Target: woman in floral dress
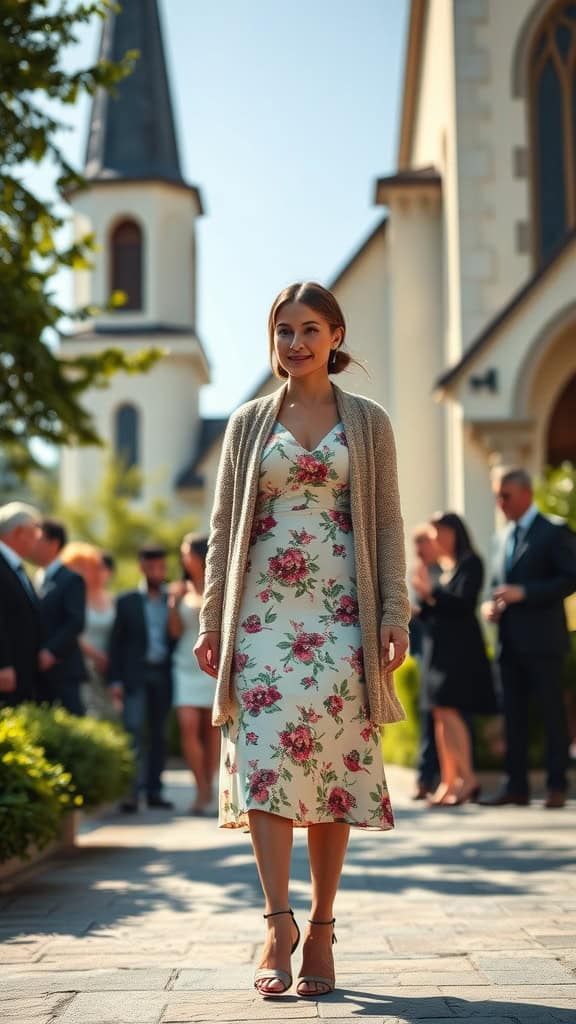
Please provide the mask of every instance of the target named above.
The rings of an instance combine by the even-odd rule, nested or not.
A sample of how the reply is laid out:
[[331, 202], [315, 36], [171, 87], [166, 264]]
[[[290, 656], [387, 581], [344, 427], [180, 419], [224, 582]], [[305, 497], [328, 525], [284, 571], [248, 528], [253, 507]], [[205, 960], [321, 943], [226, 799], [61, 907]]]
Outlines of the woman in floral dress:
[[342, 349], [346, 326], [336, 299], [318, 284], [304, 284], [285, 289], [275, 301], [270, 317], [271, 366], [287, 383], [278, 393], [242, 407], [231, 420], [223, 448], [211, 527], [201, 632], [196, 648], [200, 667], [218, 679], [214, 721], [222, 726], [219, 823], [224, 827], [249, 827], [265, 897], [268, 937], [254, 984], [263, 996], [278, 995], [292, 985], [289, 962], [300, 935], [287, 902], [293, 826], [307, 827], [312, 884], [312, 911], [306, 932], [297, 993], [312, 998], [333, 990], [333, 907], [351, 826], [387, 830], [394, 826], [381, 755], [378, 725], [402, 717], [390, 673], [405, 658], [409, 608], [404, 577], [403, 530], [398, 498], [393, 436], [386, 413], [371, 401], [340, 391], [328, 378], [348, 366], [351, 357]]

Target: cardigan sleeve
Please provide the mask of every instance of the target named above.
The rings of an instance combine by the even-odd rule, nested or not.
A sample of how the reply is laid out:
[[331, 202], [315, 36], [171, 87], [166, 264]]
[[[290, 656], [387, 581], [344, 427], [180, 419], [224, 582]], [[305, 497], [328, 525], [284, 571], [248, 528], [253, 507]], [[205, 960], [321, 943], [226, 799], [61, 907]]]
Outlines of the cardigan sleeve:
[[406, 563], [403, 520], [401, 512], [397, 470], [396, 446], [391, 422], [386, 412], [382, 408], [377, 408], [374, 430], [375, 467], [375, 504], [378, 574], [382, 607], [382, 625], [398, 626], [407, 632], [410, 615], [410, 604], [406, 582]]
[[230, 419], [226, 430], [218, 470], [214, 500], [211, 518], [205, 572], [205, 582], [203, 600], [199, 618], [199, 634], [211, 631], [220, 631], [226, 580], [228, 567], [235, 479], [234, 453], [236, 449], [234, 441], [234, 419]]

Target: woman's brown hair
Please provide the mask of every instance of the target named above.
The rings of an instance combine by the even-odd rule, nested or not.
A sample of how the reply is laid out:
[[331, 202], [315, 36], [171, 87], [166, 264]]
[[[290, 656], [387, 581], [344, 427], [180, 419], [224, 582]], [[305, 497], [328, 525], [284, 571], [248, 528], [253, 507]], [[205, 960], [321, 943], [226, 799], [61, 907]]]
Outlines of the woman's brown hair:
[[290, 285], [283, 289], [273, 302], [268, 321], [270, 363], [274, 374], [278, 377], [285, 378], [289, 375], [279, 364], [276, 356], [274, 340], [277, 317], [282, 307], [288, 303], [299, 302], [309, 307], [325, 319], [332, 330], [341, 329], [342, 339], [339, 346], [331, 355], [329, 363], [329, 374], [338, 374], [357, 361], [343, 348], [346, 331], [346, 325], [343, 313], [334, 295], [320, 284], [313, 282], [301, 282]]

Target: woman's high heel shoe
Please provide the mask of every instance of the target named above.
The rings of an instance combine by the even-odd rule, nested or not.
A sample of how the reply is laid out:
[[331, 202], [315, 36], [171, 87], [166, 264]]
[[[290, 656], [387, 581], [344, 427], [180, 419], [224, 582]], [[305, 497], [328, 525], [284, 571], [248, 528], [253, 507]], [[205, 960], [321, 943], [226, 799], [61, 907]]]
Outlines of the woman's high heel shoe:
[[[296, 989], [297, 994], [302, 997], [309, 998], [317, 998], [328, 994], [335, 990], [335, 976], [333, 972], [331, 977], [304, 975], [299, 976]], [[301, 985], [312, 983], [324, 986], [324, 991], [302, 991]], [[318, 921], [309, 919], [309, 923], [313, 925], [329, 925], [333, 927], [335, 924], [335, 918], [328, 921]], [[332, 945], [337, 941], [335, 933], [333, 932], [331, 941]]]
[[[259, 993], [264, 998], [275, 997], [284, 993], [292, 986], [292, 976], [290, 972], [279, 968], [260, 968], [255, 971], [254, 978], [254, 986]], [[290, 915], [297, 932], [297, 936], [292, 945], [290, 956], [292, 956], [298, 946], [300, 939], [300, 931], [291, 908], [287, 910], [273, 912], [263, 915], [264, 919], [277, 916], [288, 914]], [[268, 981], [280, 981], [284, 987], [280, 989], [267, 989], [259, 986]]]

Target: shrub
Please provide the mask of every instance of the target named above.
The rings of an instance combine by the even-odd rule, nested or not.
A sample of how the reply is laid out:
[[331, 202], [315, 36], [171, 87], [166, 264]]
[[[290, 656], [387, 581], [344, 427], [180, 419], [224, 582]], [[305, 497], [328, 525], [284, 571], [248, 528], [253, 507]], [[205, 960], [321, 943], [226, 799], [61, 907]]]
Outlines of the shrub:
[[401, 667], [394, 674], [396, 689], [399, 698], [406, 712], [407, 717], [405, 721], [384, 726], [382, 730], [382, 749], [385, 762], [401, 765], [407, 767], [413, 767], [416, 762], [419, 742], [420, 724], [419, 697], [420, 686], [419, 681], [419, 669], [417, 661], [412, 657], [408, 657]]
[[2, 714], [8, 714], [8, 719], [21, 727], [31, 743], [43, 747], [47, 759], [60, 762], [70, 774], [78, 792], [82, 796], [84, 804], [88, 808], [117, 799], [125, 793], [133, 778], [135, 769], [134, 758], [128, 736], [120, 726], [109, 722], [99, 721], [88, 717], [82, 718], [71, 715], [65, 709], [29, 704], [23, 704]]
[[63, 813], [82, 804], [82, 798], [77, 794], [69, 773], [58, 763], [51, 763], [40, 748], [31, 744], [22, 722], [14, 721], [9, 712], [4, 712], [0, 718], [0, 862], [16, 857], [26, 857], [30, 845], [42, 848], [58, 835]]

